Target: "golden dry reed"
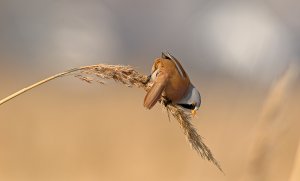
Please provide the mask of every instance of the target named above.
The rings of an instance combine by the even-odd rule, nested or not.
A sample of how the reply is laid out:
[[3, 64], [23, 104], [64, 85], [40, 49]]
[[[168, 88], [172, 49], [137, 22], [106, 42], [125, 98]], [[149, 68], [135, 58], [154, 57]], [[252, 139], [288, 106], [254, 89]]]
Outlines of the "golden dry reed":
[[[116, 65], [112, 65], [98, 64], [96, 65], [86, 66], [78, 68], [71, 69], [67, 71], [60, 73], [45, 79], [32, 85], [25, 88], [1, 100], [0, 101], [0, 105], [12, 99], [29, 90], [47, 82], [54, 79], [68, 75], [73, 75], [83, 81], [90, 83], [95, 82], [103, 84], [103, 79], [109, 79], [123, 84], [128, 87], [134, 87], [142, 88], [146, 91], [148, 91], [152, 84], [152, 82], [147, 83], [147, 76], [142, 74], [138, 72], [130, 66]], [[191, 122], [191, 113], [186, 111], [180, 107], [176, 105], [172, 104], [165, 105], [162, 100], [158, 101], [166, 108], [167, 112], [172, 114], [174, 118], [178, 121], [187, 139], [190, 143], [192, 147], [202, 158], [212, 162], [212, 163], [216, 165], [219, 170], [223, 172], [221, 167], [218, 162], [214, 157], [212, 153], [208, 147], [204, 143], [201, 136], [199, 135]]]
[[299, 141], [297, 150], [296, 155], [294, 161], [294, 165], [292, 169], [291, 175], [289, 181], [299, 181], [300, 179], [300, 143]]
[[270, 150], [274, 149], [273, 147], [277, 144], [282, 135], [287, 129], [287, 120], [283, 119], [283, 110], [285, 103], [287, 97], [299, 73], [298, 68], [298, 64], [290, 64], [282, 75], [275, 81], [273, 85], [270, 89], [266, 99], [264, 102], [259, 118], [257, 127], [255, 140], [253, 141], [252, 150], [250, 154], [248, 162], [248, 166], [246, 176], [247, 180], [267, 180], [267, 173], [270, 166], [270, 161], [272, 157]]

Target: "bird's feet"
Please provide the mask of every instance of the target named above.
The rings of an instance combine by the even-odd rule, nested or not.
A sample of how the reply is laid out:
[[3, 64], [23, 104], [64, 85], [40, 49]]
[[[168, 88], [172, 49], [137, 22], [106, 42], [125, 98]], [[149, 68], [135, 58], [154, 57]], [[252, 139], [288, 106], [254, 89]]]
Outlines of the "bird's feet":
[[165, 97], [162, 97], [161, 102], [162, 100], [162, 104], [166, 107], [172, 103], [172, 101]]
[[148, 75], [147, 78], [143, 83], [145, 85], [146, 85], [150, 82], [151, 78], [151, 75]]

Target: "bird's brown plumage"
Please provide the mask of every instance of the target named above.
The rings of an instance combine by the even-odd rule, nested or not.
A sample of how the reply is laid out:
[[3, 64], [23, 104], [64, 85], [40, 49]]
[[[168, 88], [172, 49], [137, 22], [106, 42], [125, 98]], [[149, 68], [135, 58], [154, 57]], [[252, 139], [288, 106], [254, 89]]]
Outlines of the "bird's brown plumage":
[[149, 109], [153, 107], [160, 98], [162, 96], [166, 97], [169, 101], [175, 102], [181, 99], [185, 94], [190, 84], [190, 81], [188, 76], [184, 70], [179, 62], [174, 57], [169, 54], [163, 54], [162, 58], [157, 58], [154, 62], [152, 69], [152, 74], [156, 73], [153, 85], [146, 95], [144, 101], [144, 106]]

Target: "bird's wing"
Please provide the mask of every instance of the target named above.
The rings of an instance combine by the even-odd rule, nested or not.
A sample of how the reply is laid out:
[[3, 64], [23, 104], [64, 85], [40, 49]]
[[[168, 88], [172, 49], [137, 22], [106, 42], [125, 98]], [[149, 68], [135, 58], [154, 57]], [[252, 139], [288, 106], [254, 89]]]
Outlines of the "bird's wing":
[[175, 64], [178, 71], [182, 77], [187, 78], [188, 78], [188, 75], [187, 74], [178, 60], [168, 52], [166, 53], [162, 52], [162, 58], [168, 59], [174, 62], [174, 64]]
[[164, 71], [159, 71], [159, 72], [154, 82], [154, 83], [146, 95], [144, 99], [144, 107], [151, 109], [156, 103], [160, 98], [166, 86], [168, 79], [168, 74]]

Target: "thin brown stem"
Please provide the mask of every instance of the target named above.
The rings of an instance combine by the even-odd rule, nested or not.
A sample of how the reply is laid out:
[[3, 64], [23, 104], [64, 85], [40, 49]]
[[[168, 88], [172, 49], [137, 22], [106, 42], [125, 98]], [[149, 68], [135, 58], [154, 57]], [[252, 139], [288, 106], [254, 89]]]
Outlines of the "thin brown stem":
[[[40, 81], [27, 87], [22, 89], [19, 91], [8, 96], [0, 101], [0, 105], [30, 90], [54, 79], [72, 74], [79, 79], [89, 83], [96, 82], [103, 83], [102, 80], [104, 79], [113, 80], [120, 83], [124, 84], [125, 86], [142, 88], [147, 92], [153, 83], [154, 82], [149, 82], [147, 76], [142, 74], [138, 72], [130, 66], [97, 64], [99, 65], [94, 65], [81, 67], [72, 69], [55, 75]], [[181, 127], [187, 139], [190, 143], [193, 149], [203, 158], [210, 161], [218, 167], [222, 172], [222, 170], [219, 164], [208, 147], [204, 143], [201, 136], [198, 134], [191, 121], [191, 116], [190, 112], [187, 112], [180, 107], [171, 103], [166, 105], [165, 105], [162, 100], [158, 101], [167, 109], [168, 113], [171, 113], [173, 117], [177, 120]]]
[[82, 68], [77, 68], [71, 69], [67, 71], [60, 73], [57, 74], [42, 80], [33, 84], [18, 91], [6, 97], [1, 100], [0, 101], [0, 105], [1, 105], [18, 96], [30, 90], [43, 84], [59, 77], [61, 77], [67, 74], [69, 74], [76, 71], [82, 70], [85, 67], [80, 67]]

